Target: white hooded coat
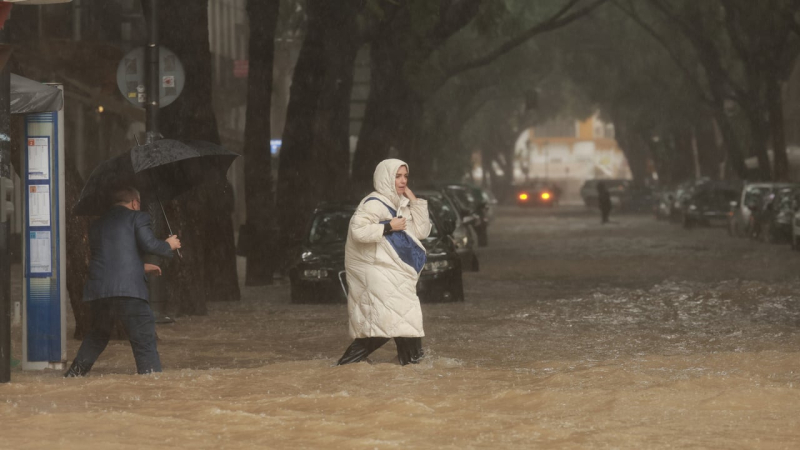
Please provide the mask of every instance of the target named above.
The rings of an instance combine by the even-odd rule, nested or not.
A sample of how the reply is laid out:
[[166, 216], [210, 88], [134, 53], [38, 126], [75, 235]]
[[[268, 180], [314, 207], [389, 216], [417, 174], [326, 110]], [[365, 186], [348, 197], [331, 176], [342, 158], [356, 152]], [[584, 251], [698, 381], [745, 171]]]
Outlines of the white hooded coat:
[[407, 197], [396, 194], [395, 177], [400, 167], [409, 165], [397, 159], [386, 159], [377, 166], [373, 178], [375, 190], [361, 201], [350, 222], [345, 252], [345, 265], [348, 287], [349, 332], [352, 338], [379, 337], [424, 337], [422, 314], [416, 288], [419, 275], [414, 268], [402, 261], [383, 234], [384, 225], [379, 222], [393, 219], [390, 210], [380, 201], [366, 199], [373, 197], [379, 199], [396, 210], [398, 215], [406, 219], [406, 233], [424, 250], [420, 240], [428, 237], [431, 227], [426, 200], [418, 199], [412, 202]]

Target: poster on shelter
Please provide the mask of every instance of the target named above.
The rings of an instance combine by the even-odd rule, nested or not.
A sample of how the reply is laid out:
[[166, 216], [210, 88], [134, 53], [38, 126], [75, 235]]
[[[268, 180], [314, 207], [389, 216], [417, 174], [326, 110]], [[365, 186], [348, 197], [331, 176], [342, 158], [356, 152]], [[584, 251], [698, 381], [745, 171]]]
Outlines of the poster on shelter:
[[30, 252], [30, 273], [40, 275], [52, 273], [52, 252], [51, 231], [31, 231], [29, 244]]
[[27, 143], [28, 145], [28, 180], [48, 180], [50, 177], [49, 142], [49, 137], [41, 137], [37, 138], [29, 138]]
[[29, 226], [34, 227], [49, 227], [51, 224], [51, 212], [50, 189], [50, 185], [30, 185], [28, 188]]

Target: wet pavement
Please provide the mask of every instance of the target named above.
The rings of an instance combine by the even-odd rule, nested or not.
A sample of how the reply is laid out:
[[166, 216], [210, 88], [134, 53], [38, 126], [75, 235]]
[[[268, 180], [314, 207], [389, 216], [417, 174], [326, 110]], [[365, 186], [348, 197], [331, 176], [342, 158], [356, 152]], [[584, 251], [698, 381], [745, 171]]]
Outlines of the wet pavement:
[[[544, 210], [503, 207], [490, 228], [490, 246], [480, 249], [481, 273], [465, 273], [465, 303], [424, 305], [426, 361], [416, 366], [398, 367], [391, 342], [373, 355], [370, 362], [341, 367], [333, 366], [348, 344], [346, 305], [291, 305], [287, 285], [245, 289], [242, 303], [212, 303], [208, 317], [181, 317], [176, 324], [158, 326], [164, 373], [137, 377], [128, 343], [112, 342], [87, 378], [63, 380], [58, 373], [12, 373], [12, 383], [0, 386], [0, 448], [227, 448], [724, 448], [799, 448], [800, 439], [800, 255], [785, 245], [767, 245], [729, 237], [720, 229], [685, 230], [645, 215], [612, 216], [612, 224], [600, 225], [599, 214], [574, 207]], [[69, 356], [73, 357], [80, 343], [69, 340]]]

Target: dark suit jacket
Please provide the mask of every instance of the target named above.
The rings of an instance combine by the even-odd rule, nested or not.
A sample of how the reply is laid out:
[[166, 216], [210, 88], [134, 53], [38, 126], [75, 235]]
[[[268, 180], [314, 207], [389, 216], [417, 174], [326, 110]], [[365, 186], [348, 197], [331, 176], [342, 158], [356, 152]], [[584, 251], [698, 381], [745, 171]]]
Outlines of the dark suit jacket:
[[89, 242], [91, 250], [91, 258], [89, 266], [89, 276], [84, 289], [84, 301], [115, 297], [130, 297], [148, 300], [148, 290], [141, 255], [149, 253], [172, 258], [172, 252], [168, 243], [155, 237], [152, 228], [150, 215], [144, 212], [131, 210], [123, 206], [114, 206], [99, 219], [92, 223], [89, 234]]

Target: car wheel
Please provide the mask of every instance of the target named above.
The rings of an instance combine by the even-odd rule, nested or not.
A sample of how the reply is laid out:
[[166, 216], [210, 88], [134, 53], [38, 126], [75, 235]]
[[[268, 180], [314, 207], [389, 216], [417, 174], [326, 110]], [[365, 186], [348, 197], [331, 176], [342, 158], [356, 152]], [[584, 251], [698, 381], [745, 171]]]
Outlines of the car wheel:
[[683, 228], [689, 230], [687, 229], [692, 229], [694, 226], [694, 222], [690, 219], [688, 217], [684, 216], [683, 221]]
[[476, 228], [478, 244], [479, 247], [484, 247], [488, 246], [488, 225], [483, 225]]
[[794, 230], [792, 230], [791, 242], [791, 246], [794, 251], [800, 251], [800, 246], [798, 245], [798, 241], [797, 237], [794, 233]]
[[458, 275], [454, 277], [451, 286], [451, 291], [453, 296], [453, 300], [457, 302], [464, 302], [465, 300], [463, 286], [463, 280], [462, 275], [459, 270]]

